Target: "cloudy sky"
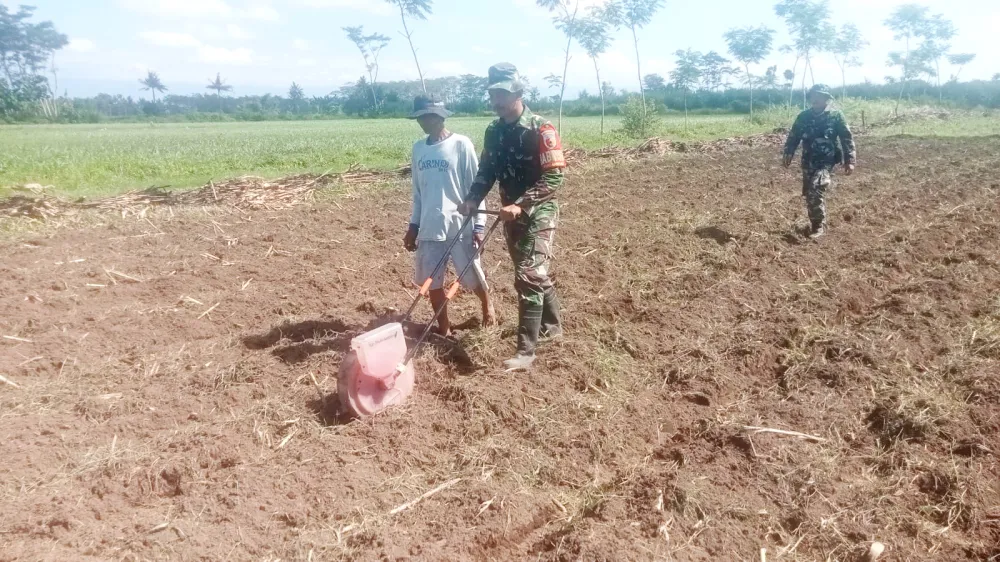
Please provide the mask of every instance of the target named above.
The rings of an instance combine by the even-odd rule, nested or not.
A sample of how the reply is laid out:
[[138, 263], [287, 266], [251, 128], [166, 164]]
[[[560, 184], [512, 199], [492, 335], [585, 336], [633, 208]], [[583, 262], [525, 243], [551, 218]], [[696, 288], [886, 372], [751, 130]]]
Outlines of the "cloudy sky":
[[[240, 94], [285, 93], [295, 80], [311, 95], [324, 95], [365, 72], [360, 55], [340, 28], [350, 25], [364, 25], [367, 32], [380, 32], [394, 38], [382, 57], [381, 79], [416, 79], [412, 57], [403, 37], [398, 14], [383, 0], [22, 0], [37, 6], [38, 19], [50, 20], [71, 39], [69, 47], [57, 54], [60, 88], [73, 96], [89, 96], [101, 92], [140, 96], [138, 81], [148, 69], [157, 71], [172, 93], [205, 92], [205, 84], [218, 73]], [[543, 76], [561, 72], [565, 40], [551, 25], [550, 16], [529, 0], [435, 0], [432, 18], [411, 25], [427, 77], [472, 73], [483, 75], [490, 64], [503, 60], [517, 64], [535, 85], [543, 86]], [[666, 76], [673, 66], [673, 53], [679, 49], [726, 51], [722, 33], [733, 27], [764, 24], [778, 31], [776, 46], [789, 41], [783, 23], [773, 14], [773, 0], [667, 0], [665, 7], [639, 36], [643, 74], [656, 73]], [[979, 57], [963, 71], [962, 78], [988, 78], [1000, 71], [996, 37], [1000, 30], [1000, 0], [917, 0], [952, 21], [960, 32], [953, 42], [953, 51], [977, 53]], [[849, 70], [848, 81], [881, 80], [891, 72], [884, 64], [887, 52], [899, 46], [881, 23], [900, 0], [839, 0], [830, 4], [835, 24], [857, 23], [870, 45], [863, 55], [863, 66]], [[604, 79], [621, 88], [636, 89], [635, 58], [630, 37], [621, 31], [602, 62]], [[596, 90], [592, 64], [574, 45], [567, 91]], [[814, 64], [817, 80], [839, 84], [839, 70], [832, 58], [821, 56]], [[766, 63], [789, 69], [793, 60], [776, 52]], [[18, 0], [0, 0], [9, 6]]]

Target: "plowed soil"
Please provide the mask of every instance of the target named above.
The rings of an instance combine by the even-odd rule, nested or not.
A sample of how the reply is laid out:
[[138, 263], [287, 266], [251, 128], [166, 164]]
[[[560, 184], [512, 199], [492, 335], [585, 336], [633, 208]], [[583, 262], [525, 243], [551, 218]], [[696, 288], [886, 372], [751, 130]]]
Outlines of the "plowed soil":
[[314, 204], [278, 212], [250, 212], [215, 206], [97, 215], [63, 227], [33, 227], [0, 241], [0, 367], [0, 394], [0, 560], [338, 560], [759, 560], [762, 547], [771, 561], [861, 560], [874, 540], [887, 545], [881, 560], [996, 560], [1000, 551], [1000, 139], [865, 141], [858, 175], [836, 180], [829, 235], [817, 242], [806, 240], [798, 174], [780, 168], [770, 147], [576, 168], [564, 190], [557, 267], [568, 335], [544, 348], [533, 373], [503, 374], [498, 363], [513, 350], [515, 306], [509, 261], [499, 243], [490, 244], [485, 262], [505, 325], [494, 331], [475, 330], [476, 299], [462, 296], [453, 317], [468, 324], [456, 343], [437, 339], [417, 359], [418, 391], [405, 406], [368, 420], [344, 419], [335, 396], [337, 370], [352, 337], [410, 300], [412, 257], [400, 248], [409, 206], [406, 186], [333, 192]]

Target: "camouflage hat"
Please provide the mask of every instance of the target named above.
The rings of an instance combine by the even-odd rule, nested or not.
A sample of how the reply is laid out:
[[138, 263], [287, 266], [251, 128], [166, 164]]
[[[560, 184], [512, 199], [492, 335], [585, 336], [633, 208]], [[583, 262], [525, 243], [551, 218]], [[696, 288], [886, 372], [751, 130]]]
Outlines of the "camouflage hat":
[[422, 116], [430, 114], [438, 115], [443, 118], [447, 118], [453, 114], [446, 109], [443, 101], [436, 97], [421, 95], [414, 98], [413, 111], [409, 116], [410, 119], [416, 119]]
[[809, 95], [817, 94], [825, 96], [829, 99], [833, 99], [834, 97], [829, 86], [822, 84], [815, 84], [808, 92]]
[[523, 92], [524, 86], [516, 67], [512, 64], [508, 63], [499, 63], [489, 68], [488, 74], [488, 85], [487, 90], [494, 90], [492, 89], [504, 90], [513, 93]]

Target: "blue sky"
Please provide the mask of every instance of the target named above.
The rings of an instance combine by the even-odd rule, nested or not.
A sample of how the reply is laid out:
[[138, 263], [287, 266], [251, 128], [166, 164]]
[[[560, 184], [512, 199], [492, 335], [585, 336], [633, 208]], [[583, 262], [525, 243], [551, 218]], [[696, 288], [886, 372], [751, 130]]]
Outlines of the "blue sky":
[[[417, 78], [412, 58], [401, 31], [398, 14], [383, 0], [35, 0], [38, 18], [53, 21], [72, 43], [57, 55], [60, 88], [73, 96], [87, 96], [105, 92], [143, 97], [137, 81], [148, 69], [157, 71], [173, 93], [206, 92], [204, 85], [220, 71], [236, 94], [285, 93], [293, 79], [305, 88], [307, 95], [323, 95], [364, 73], [361, 57], [340, 28], [359, 24], [394, 38], [382, 57], [381, 79]], [[513, 62], [546, 94], [543, 76], [561, 72], [565, 39], [551, 25], [550, 16], [529, 0], [435, 0], [432, 18], [412, 24], [422, 66], [429, 77], [466, 73], [484, 74], [490, 64], [503, 60]], [[789, 41], [783, 23], [773, 14], [773, 0], [712, 0], [700, 2], [667, 0], [666, 5], [639, 37], [643, 72], [667, 75], [673, 66], [673, 53], [679, 49], [726, 51], [722, 35], [729, 28], [764, 24], [778, 31], [776, 46]], [[989, 78], [1000, 70], [995, 38], [1000, 31], [1000, 0], [922, 0], [922, 4], [952, 20], [960, 32], [953, 42], [953, 52], [976, 52], [979, 58], [963, 70], [962, 78]], [[901, 0], [839, 0], [830, 4], [835, 24], [856, 23], [871, 45], [863, 54], [863, 67], [849, 69], [848, 81], [881, 80], [891, 72], [884, 64], [887, 52], [899, 46], [881, 23]], [[602, 63], [602, 77], [618, 88], [636, 89], [635, 58], [630, 37], [620, 31]], [[579, 48], [574, 46], [568, 81], [570, 96], [582, 89], [597, 90], [592, 65]], [[817, 81], [840, 84], [840, 71], [831, 57], [823, 55], [814, 62]], [[767, 64], [778, 64], [781, 72], [794, 61], [776, 52], [755, 71], [761, 72]], [[10, 6], [18, 1], [0, 0]]]

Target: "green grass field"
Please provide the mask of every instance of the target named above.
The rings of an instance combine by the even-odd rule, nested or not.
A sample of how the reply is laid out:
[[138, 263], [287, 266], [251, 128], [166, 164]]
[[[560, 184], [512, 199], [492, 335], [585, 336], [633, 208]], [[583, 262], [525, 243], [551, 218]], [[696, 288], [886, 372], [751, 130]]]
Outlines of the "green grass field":
[[[288, 122], [54, 125], [0, 126], [0, 188], [33, 183], [52, 186], [55, 193], [76, 197], [95, 197], [153, 185], [180, 188], [202, 185], [210, 181], [248, 174], [272, 177], [303, 172], [341, 172], [356, 163], [371, 168], [392, 168], [408, 161], [411, 144], [422, 136], [415, 122], [404, 120], [339, 120]], [[783, 109], [762, 113], [753, 125], [744, 115], [693, 115], [688, 119], [673, 113], [664, 117], [652, 135], [684, 140], [705, 140], [769, 131], [778, 126], [788, 126], [794, 114]], [[1000, 134], [1000, 119], [973, 115], [943, 121], [936, 119], [907, 123], [881, 130], [880, 134], [949, 135], [977, 135]], [[567, 117], [563, 123], [564, 143], [570, 147], [591, 149], [611, 144], [625, 145], [634, 142], [618, 133], [618, 119], [608, 117], [605, 136], [600, 133], [600, 117]], [[469, 136], [479, 145], [489, 118], [454, 118], [448, 121], [450, 129]], [[870, 122], [884, 116], [884, 106], [847, 106], [848, 117], [857, 122], [856, 114], [867, 107]]]

